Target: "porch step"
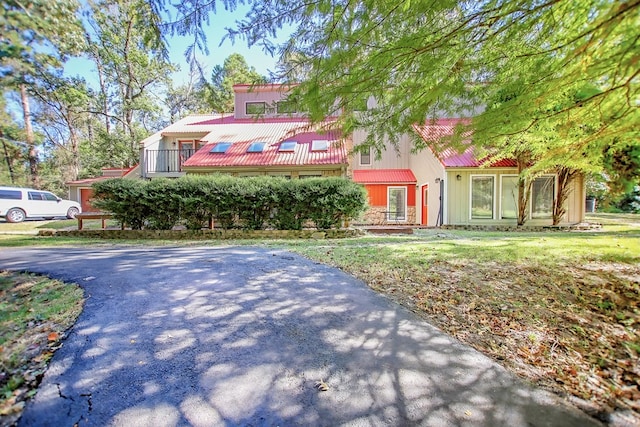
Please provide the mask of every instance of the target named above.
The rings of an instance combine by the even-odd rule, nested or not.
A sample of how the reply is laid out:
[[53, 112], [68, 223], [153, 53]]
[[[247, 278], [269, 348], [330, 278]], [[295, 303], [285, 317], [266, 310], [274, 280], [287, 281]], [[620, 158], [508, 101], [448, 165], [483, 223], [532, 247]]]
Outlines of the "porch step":
[[414, 226], [365, 226], [361, 228], [369, 233], [376, 234], [413, 234]]

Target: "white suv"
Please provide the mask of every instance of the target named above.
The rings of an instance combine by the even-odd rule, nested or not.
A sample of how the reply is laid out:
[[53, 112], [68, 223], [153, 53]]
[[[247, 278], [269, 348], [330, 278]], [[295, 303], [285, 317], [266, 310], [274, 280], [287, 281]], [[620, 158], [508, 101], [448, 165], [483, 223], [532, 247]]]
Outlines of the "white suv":
[[41, 217], [47, 219], [51, 219], [55, 217], [66, 217], [72, 220], [81, 210], [80, 204], [76, 202], [62, 199], [50, 192], [26, 188], [8, 187], [0, 187], [0, 217], [5, 217], [8, 222], [16, 223], [24, 221], [26, 218]]

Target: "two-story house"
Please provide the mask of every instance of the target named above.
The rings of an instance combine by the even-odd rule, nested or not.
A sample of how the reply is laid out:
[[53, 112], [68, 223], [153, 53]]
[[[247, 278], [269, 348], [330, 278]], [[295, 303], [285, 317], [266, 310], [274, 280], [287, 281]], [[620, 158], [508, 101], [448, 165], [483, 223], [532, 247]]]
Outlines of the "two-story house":
[[246, 176], [267, 175], [300, 178], [315, 176], [347, 176], [349, 142], [333, 127], [331, 118], [320, 124], [312, 125], [286, 96], [289, 86], [275, 85], [254, 86], [237, 84], [234, 88], [235, 96], [234, 113], [229, 115], [191, 115], [171, 125], [141, 142], [141, 169], [143, 178], [178, 177], [187, 173], [192, 174], [226, 173], [236, 176]]
[[[334, 127], [332, 118], [313, 126], [287, 97], [290, 85], [235, 85], [234, 113], [229, 115], [191, 115], [141, 141], [140, 173], [143, 178], [178, 177], [187, 174], [227, 173], [238, 177], [261, 175], [283, 176], [294, 179], [315, 176], [344, 176], [364, 185], [368, 191], [370, 208], [361, 222], [368, 224], [415, 224], [431, 226], [453, 224], [515, 225], [517, 216], [517, 168], [514, 161], [506, 160], [487, 166], [474, 157], [471, 149], [461, 154], [448, 149], [441, 152], [429, 149], [413, 154], [410, 135], [401, 135], [398, 150], [390, 148], [378, 159], [370, 152], [353, 153], [352, 147], [365, 141], [366, 130], [358, 130], [351, 135], [343, 135]], [[534, 180], [529, 210], [530, 224], [549, 225], [557, 186], [557, 177], [550, 173]], [[572, 182], [562, 224], [574, 224], [584, 221], [584, 179], [580, 177]], [[413, 130], [431, 147], [437, 147], [439, 138], [452, 133], [459, 118], [448, 118], [416, 125]]]

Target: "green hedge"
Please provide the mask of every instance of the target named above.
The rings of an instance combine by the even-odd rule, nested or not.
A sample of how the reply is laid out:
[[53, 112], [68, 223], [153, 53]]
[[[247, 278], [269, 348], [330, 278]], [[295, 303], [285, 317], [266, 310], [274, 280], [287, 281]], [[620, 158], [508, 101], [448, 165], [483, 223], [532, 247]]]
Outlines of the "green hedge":
[[189, 229], [196, 230], [207, 226], [210, 220], [225, 229], [239, 228], [257, 230], [264, 229], [299, 230], [309, 223], [313, 223], [319, 230], [340, 227], [343, 222], [353, 220], [362, 214], [367, 208], [367, 194], [363, 187], [347, 179], [341, 178], [314, 178], [295, 180], [267, 176], [240, 178], [222, 175], [205, 176], [188, 176], [177, 179], [160, 179], [146, 181], [117, 178], [98, 182], [93, 185], [94, 195], [93, 205], [99, 209], [113, 213], [115, 219], [134, 229], [145, 229], [168, 230], [177, 225], [184, 225]]

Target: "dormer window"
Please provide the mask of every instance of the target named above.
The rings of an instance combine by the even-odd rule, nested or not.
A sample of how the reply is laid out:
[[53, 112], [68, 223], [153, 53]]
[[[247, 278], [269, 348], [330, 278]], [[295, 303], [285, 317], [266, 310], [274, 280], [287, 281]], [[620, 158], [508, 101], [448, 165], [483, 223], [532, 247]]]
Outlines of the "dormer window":
[[247, 102], [245, 105], [245, 111], [247, 115], [256, 115], [265, 114], [267, 106], [266, 102]]
[[329, 144], [328, 140], [313, 140], [311, 146], [311, 151], [327, 151], [328, 149]]
[[212, 149], [211, 147], [210, 153], [222, 154], [226, 153], [226, 152], [232, 144], [231, 142], [218, 142]]
[[263, 152], [266, 143], [264, 142], [255, 142], [251, 143], [247, 150], [247, 153], [259, 153]]
[[295, 150], [297, 143], [296, 141], [285, 141], [281, 143], [278, 151], [281, 152], [291, 152], [295, 151]]

